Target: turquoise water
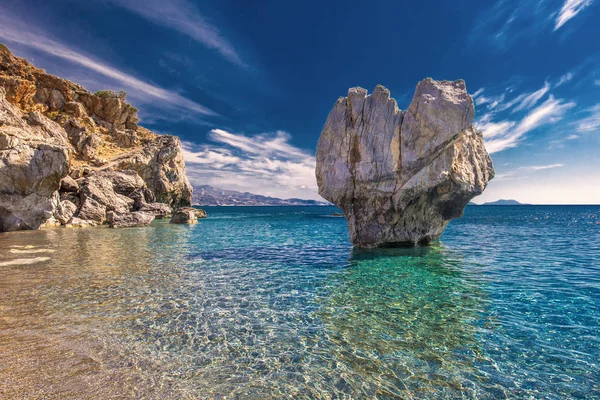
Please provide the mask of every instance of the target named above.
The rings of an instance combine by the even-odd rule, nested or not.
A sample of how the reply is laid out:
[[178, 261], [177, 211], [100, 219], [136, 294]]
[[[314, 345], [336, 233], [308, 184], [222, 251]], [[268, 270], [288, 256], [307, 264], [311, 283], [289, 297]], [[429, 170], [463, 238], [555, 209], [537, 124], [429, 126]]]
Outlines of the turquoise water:
[[156, 220], [150, 228], [118, 229], [56, 229], [0, 235], [0, 398], [224, 398], [231, 399], [300, 398], [335, 399], [364, 398], [492, 398], [600, 398], [600, 206], [508, 206], [504, 207], [468, 207], [464, 217], [451, 222], [439, 243], [429, 247], [361, 251], [350, 248], [345, 219], [328, 216], [338, 210], [326, 207], [206, 207], [209, 217], [194, 226], [177, 226]]

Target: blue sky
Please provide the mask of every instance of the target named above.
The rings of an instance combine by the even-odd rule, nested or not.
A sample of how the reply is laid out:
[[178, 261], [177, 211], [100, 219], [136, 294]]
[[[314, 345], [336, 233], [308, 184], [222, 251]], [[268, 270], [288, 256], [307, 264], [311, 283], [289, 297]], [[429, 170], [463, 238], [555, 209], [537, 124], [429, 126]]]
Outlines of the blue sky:
[[464, 79], [476, 103], [476, 124], [483, 132], [498, 175], [476, 203], [507, 197], [530, 203], [600, 203], [600, 0], [588, 0], [392, 1], [290, 1], [95, 0], [0, 0], [0, 41], [48, 72], [79, 82], [91, 91], [102, 89], [126, 90], [130, 101], [140, 109], [141, 124], [157, 132], [177, 134], [185, 143], [188, 174], [195, 185], [204, 184], [283, 197], [318, 198], [314, 176], [314, 152], [323, 124], [337, 97], [345, 95], [349, 87], [362, 86], [371, 91], [379, 83], [389, 88], [402, 110], [408, 107], [418, 81], [428, 76], [441, 80]]

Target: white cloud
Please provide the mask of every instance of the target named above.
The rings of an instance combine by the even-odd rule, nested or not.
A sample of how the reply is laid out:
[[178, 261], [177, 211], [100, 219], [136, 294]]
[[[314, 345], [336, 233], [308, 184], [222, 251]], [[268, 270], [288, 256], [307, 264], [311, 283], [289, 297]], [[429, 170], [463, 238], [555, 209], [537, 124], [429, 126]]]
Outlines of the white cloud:
[[513, 112], [515, 112], [526, 109], [529, 109], [536, 105], [541, 98], [549, 91], [550, 87], [547, 81], [542, 88], [534, 92], [527, 95], [523, 98], [518, 106], [513, 109]]
[[555, 25], [554, 30], [556, 31], [561, 27], [567, 22], [578, 14], [585, 8], [592, 4], [592, 0], [566, 0], [555, 19]]
[[286, 132], [278, 131], [274, 133], [249, 136], [233, 133], [220, 129], [212, 129], [209, 137], [216, 145], [195, 145], [188, 142], [184, 143], [184, 153], [188, 175], [194, 185], [208, 184], [216, 187], [284, 198], [296, 197], [310, 199], [322, 199], [318, 195], [315, 174], [316, 158], [308, 152], [290, 144], [290, 136]]
[[47, 33], [39, 31], [33, 31], [31, 26], [23, 23], [16, 16], [12, 15], [6, 10], [0, 7], [0, 37], [9, 44], [15, 44], [39, 51], [83, 67], [117, 82], [126, 88], [139, 93], [141, 98], [150, 98], [161, 103], [184, 108], [200, 114], [212, 116], [217, 115], [214, 111], [182, 96], [175, 92], [158, 87], [83, 54], [61, 42], [51, 39]]
[[[512, 121], [503, 121], [491, 124], [489, 122], [487, 126], [492, 128], [492, 137], [488, 140], [484, 125], [482, 130], [486, 139], [486, 147], [489, 153], [494, 153], [502, 151], [509, 148], [516, 147], [525, 134], [541, 126], [557, 122], [563, 118], [566, 111], [575, 106], [574, 102], [566, 102], [560, 99], [556, 99], [551, 95], [546, 101], [529, 112], [522, 120], [517, 123]], [[503, 130], [497, 128], [498, 126], [511, 127]], [[514, 129], [511, 128], [514, 124]]]
[[594, 81], [594, 85], [599, 86], [600, 86], [600, 79], [598, 79]]
[[516, 97], [504, 103], [498, 105], [493, 111], [500, 112], [511, 109], [513, 107], [517, 104], [523, 101], [523, 99], [528, 95], [526, 94], [521, 94]]
[[558, 164], [541, 165], [533, 166], [526, 166], [520, 167], [520, 169], [527, 170], [536, 171], [550, 169], [562, 167], [564, 167], [564, 164], [560, 164], [556, 163]]
[[547, 34], [550, 29], [557, 30], [591, 4], [594, 0], [563, 0], [557, 3], [562, 4], [561, 8], [557, 9], [556, 1], [538, 0], [496, 0], [484, 2], [486, 7], [477, 17], [469, 37], [470, 44], [483, 48], [487, 51], [494, 50], [505, 52], [514, 46], [525, 41], [535, 43], [541, 36]]
[[584, 133], [600, 131], [600, 104], [598, 104], [586, 110], [588, 112], [588, 116], [585, 117], [576, 122], [576, 132], [580, 133]]
[[573, 78], [573, 73], [569, 72], [564, 75], [560, 77], [559, 81], [556, 83], [555, 87], [558, 87], [569, 81]]
[[511, 180], [518, 179], [525, 179], [529, 177], [525, 174], [528, 172], [534, 172], [551, 169], [560, 168], [565, 166], [564, 164], [556, 163], [557, 164], [540, 165], [526, 166], [522, 166], [512, 170], [497, 174], [494, 178], [495, 181]]
[[147, 0], [143, 1], [135, 0], [110, 0], [116, 5], [124, 8], [154, 23], [167, 27], [187, 36], [209, 48], [217, 50], [221, 55], [234, 64], [244, 67], [246, 66], [232, 45], [220, 32], [218, 28], [207, 21], [198, 11], [194, 5], [186, 0]]
[[473, 99], [477, 99], [485, 90], [484, 88], [480, 88], [480, 89], [476, 91], [476, 92], [472, 94], [472, 97]]
[[[526, 97], [533, 97], [527, 102], [530, 103], [535, 99], [535, 94], [543, 91], [546, 85], [543, 88], [533, 93], [523, 93], [505, 102], [508, 93], [509, 95], [515, 90], [511, 87], [506, 89], [506, 93], [498, 95], [483, 96], [484, 88], [480, 89], [474, 94], [472, 96], [476, 106], [481, 106], [486, 105], [486, 109], [490, 111], [479, 119], [486, 117], [491, 118], [494, 114], [502, 112], [512, 108], [517, 104], [521, 107], [520, 103], [524, 102]], [[524, 107], [528, 104], [522, 106]]]
[[514, 126], [516, 122], [510, 121], [502, 121], [497, 123], [489, 121], [491, 122], [483, 122], [485, 123], [477, 122], [475, 125], [477, 129], [483, 132], [486, 139], [490, 139], [495, 137], [507, 135]]

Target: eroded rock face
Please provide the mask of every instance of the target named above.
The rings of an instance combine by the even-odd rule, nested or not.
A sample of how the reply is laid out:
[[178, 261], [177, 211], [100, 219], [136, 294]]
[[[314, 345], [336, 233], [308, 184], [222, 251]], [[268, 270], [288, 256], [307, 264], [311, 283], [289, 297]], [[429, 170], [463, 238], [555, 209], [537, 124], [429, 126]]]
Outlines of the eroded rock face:
[[192, 187], [188, 180], [185, 170], [185, 164], [180, 139], [174, 136], [165, 135], [158, 138], [140, 150], [116, 161], [116, 167], [120, 169], [130, 169], [136, 171], [156, 197], [156, 201], [169, 204], [173, 208], [183, 207], [191, 205]]
[[378, 85], [370, 96], [363, 88], [350, 88], [347, 97], [338, 99], [325, 124], [318, 144], [316, 176], [320, 195], [341, 208], [346, 216], [352, 243], [362, 247], [377, 247], [424, 243], [439, 238], [450, 219], [462, 216], [464, 208], [473, 197], [482, 193], [494, 173], [491, 160], [485, 149], [482, 134], [473, 127], [474, 105], [466, 90], [464, 81], [436, 81], [429, 78], [419, 83], [409, 108], [403, 113], [386, 88]]
[[64, 131], [56, 124], [43, 116], [37, 121], [33, 123], [15, 106], [7, 102], [5, 90], [0, 87], [0, 231], [10, 231], [39, 228], [45, 221], [52, 217], [57, 203], [59, 185], [62, 178], [66, 176], [69, 170], [69, 149]]
[[162, 219], [167, 217], [172, 214], [172, 210], [170, 206], [164, 203], [158, 203], [154, 202], [156, 203], [143, 204], [139, 206], [139, 211], [149, 213], [155, 216], [156, 219]]
[[118, 228], [139, 227], [148, 226], [156, 218], [153, 214], [142, 212], [132, 212], [124, 214], [115, 215], [110, 219], [109, 226], [111, 228]]
[[73, 216], [77, 210], [77, 206], [72, 202], [68, 200], [61, 200], [54, 212], [54, 217], [61, 225], [65, 225], [70, 222]]
[[146, 208], [151, 215], [162, 216], [170, 215], [172, 207], [190, 206], [192, 189], [186, 175], [181, 143], [177, 137], [158, 135], [138, 125], [137, 110], [126, 102], [126, 94], [103, 91], [92, 94], [79, 85], [46, 73], [23, 59], [13, 56], [5, 46], [0, 45], [0, 232], [57, 225], [86, 226], [105, 223], [108, 212], [126, 214]]
[[120, 171], [109, 171], [98, 172], [81, 180], [79, 192], [80, 192], [81, 208], [77, 216], [82, 219], [91, 220], [99, 224], [105, 223], [106, 217], [106, 213], [112, 211], [118, 214], [125, 214], [133, 211], [135, 204], [134, 197], [138, 195], [142, 197], [147, 189], [144, 182], [135, 171], [128, 170]]

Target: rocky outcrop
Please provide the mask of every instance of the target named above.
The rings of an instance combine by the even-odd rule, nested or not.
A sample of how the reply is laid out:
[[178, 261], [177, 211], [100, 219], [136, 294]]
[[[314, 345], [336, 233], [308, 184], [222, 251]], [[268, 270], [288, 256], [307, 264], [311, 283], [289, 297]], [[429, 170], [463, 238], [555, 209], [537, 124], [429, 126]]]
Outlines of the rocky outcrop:
[[374, 247], [426, 243], [439, 237], [450, 220], [462, 216], [463, 209], [473, 197], [482, 193], [494, 173], [491, 160], [485, 149], [482, 134], [473, 127], [474, 107], [471, 96], [467, 93], [464, 81], [436, 81], [429, 78], [419, 83], [409, 108], [402, 112], [388, 90], [378, 85], [370, 96], [363, 88], [350, 88], [347, 97], [338, 99], [325, 124], [318, 144], [316, 176], [320, 195], [341, 208], [346, 216], [352, 243], [362, 247]]
[[156, 219], [162, 219], [167, 217], [172, 214], [172, 210], [170, 206], [164, 203], [158, 203], [154, 203], [146, 204], [142, 204], [138, 207], [139, 211], [148, 213], [154, 215]]
[[197, 223], [197, 218], [194, 211], [190, 209], [177, 209], [173, 214], [170, 223], [177, 224], [193, 224]]
[[143, 203], [148, 200], [152, 200], [153, 196], [146, 186], [144, 182], [135, 171], [128, 170], [120, 171], [114, 171], [108, 170], [95, 173], [88, 177], [81, 179], [80, 187], [79, 191], [81, 204], [78, 216], [80, 218], [93, 221], [99, 224], [105, 223], [106, 217], [106, 213], [112, 211], [117, 214], [125, 214], [131, 212], [134, 208], [136, 202], [135, 198], [139, 197]]
[[196, 224], [198, 219], [206, 218], [206, 212], [203, 210], [190, 207], [183, 207], [176, 210], [175, 211], [169, 223], [180, 224]]
[[148, 213], [142, 212], [130, 212], [132, 213], [118, 214], [120, 215], [115, 214], [110, 218], [109, 227], [114, 228], [141, 227], [147, 226], [155, 219], [154, 215]]
[[179, 138], [172, 136], [160, 136], [139, 151], [125, 156], [115, 161], [114, 167], [121, 169], [130, 169], [136, 171], [143, 179], [148, 187], [156, 195], [156, 201], [168, 204], [175, 208], [191, 205], [192, 190], [186, 175], [183, 155]]
[[146, 209], [149, 214], [163, 217], [171, 213], [171, 207], [190, 206], [192, 189], [186, 175], [182, 148], [179, 138], [157, 135], [138, 125], [137, 110], [126, 102], [125, 92], [101, 91], [93, 94], [74, 83], [45, 73], [25, 60], [13, 56], [6, 47], [0, 45], [0, 231], [31, 229], [58, 224], [74, 226], [84, 226], [106, 223], [106, 213], [126, 214]]
[[36, 229], [47, 220], [52, 217], [60, 183], [69, 171], [70, 150], [65, 133], [57, 124], [41, 115], [36, 115], [35, 123], [7, 100], [5, 89], [0, 87], [0, 231], [10, 231], [28, 229]]
[[195, 215], [197, 219], [202, 219], [207, 217], [207, 214], [205, 210], [200, 209], [192, 208], [194, 211]]

